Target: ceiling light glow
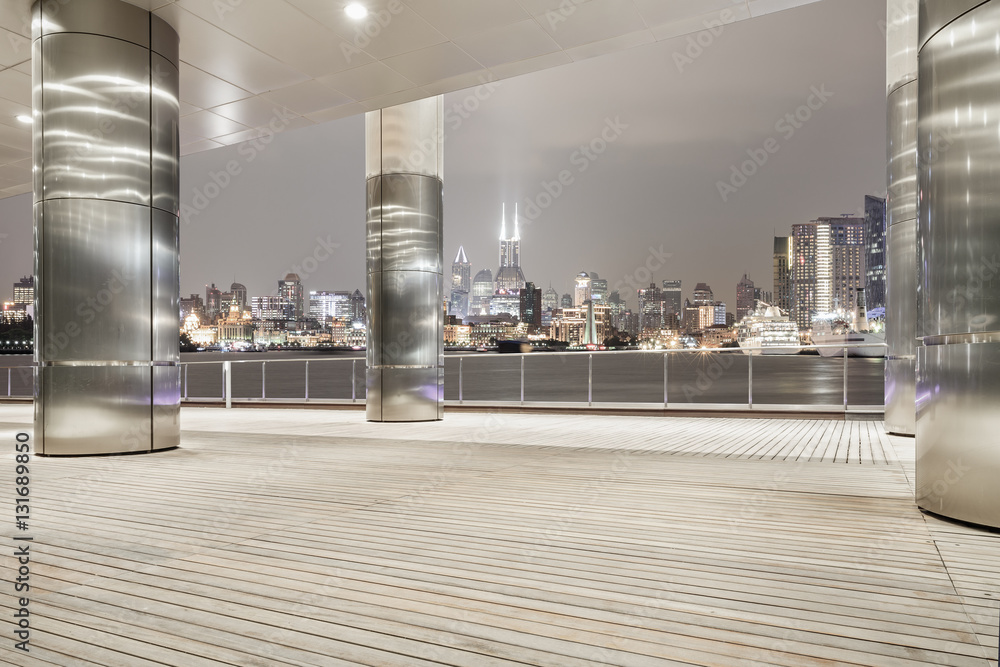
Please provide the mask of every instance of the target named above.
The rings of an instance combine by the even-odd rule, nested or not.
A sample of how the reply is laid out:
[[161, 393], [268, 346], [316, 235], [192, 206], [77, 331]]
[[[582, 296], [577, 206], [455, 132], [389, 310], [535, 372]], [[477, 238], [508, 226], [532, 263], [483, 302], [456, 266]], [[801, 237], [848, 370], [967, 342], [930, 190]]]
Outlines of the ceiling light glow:
[[31, 124], [33, 122], [31, 117], [27, 115], [17, 115], [16, 118], [19, 122], [27, 124]]
[[345, 12], [350, 18], [358, 20], [365, 18], [368, 14], [368, 9], [358, 2], [349, 3], [345, 8]]

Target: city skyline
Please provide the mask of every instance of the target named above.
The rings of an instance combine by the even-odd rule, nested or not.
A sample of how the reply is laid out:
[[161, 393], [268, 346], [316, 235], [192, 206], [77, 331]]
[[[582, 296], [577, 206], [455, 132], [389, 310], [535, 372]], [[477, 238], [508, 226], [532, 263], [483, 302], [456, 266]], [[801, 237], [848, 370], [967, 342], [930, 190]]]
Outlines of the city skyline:
[[[494, 267], [496, 210], [518, 203], [525, 277], [544, 289], [551, 285], [561, 294], [571, 292], [573, 276], [585, 269], [609, 280], [609, 291], [627, 278], [639, 285], [646, 266], [659, 265], [650, 280], [681, 279], [685, 284], [710, 283], [724, 302], [734, 305], [736, 283], [744, 273], [765, 289], [770, 286], [772, 236], [820, 216], [862, 215], [863, 196], [884, 193], [884, 74], [866, 65], [882, 59], [881, 4], [849, 0], [839, 3], [818, 3], [726, 27], [710, 47], [680, 72], [674, 56], [687, 46], [684, 38], [647, 46], [444, 96], [446, 110], [480, 93], [478, 109], [445, 125], [445, 256], [450, 260], [462, 244], [476, 270]], [[189, 207], [181, 225], [181, 293], [202, 292], [204, 285], [237, 275], [253, 294], [270, 294], [284, 274], [298, 272], [308, 290], [362, 288], [364, 281], [364, 176], [363, 115], [282, 133], [249, 161], [239, 145], [188, 156], [182, 160], [182, 203]], [[0, 200], [0, 279], [9, 284], [31, 271], [31, 196]], [[820, 107], [798, 128], [784, 120], [806, 104]], [[243, 170], [224, 187], [213, 186], [231, 159]], [[760, 156], [767, 139], [776, 139], [781, 150]], [[848, 32], [858, 37], [847, 47], [841, 37]]]

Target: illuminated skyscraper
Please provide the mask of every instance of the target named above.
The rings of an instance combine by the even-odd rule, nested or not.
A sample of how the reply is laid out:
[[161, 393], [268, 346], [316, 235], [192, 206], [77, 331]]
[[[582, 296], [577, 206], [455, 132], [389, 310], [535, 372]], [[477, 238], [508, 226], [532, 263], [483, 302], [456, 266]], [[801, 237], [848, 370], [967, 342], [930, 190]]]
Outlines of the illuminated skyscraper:
[[745, 316], [753, 310], [754, 306], [754, 283], [745, 273], [743, 277], [738, 283], [736, 289], [736, 322], [742, 321]]
[[34, 276], [25, 276], [17, 282], [13, 283], [13, 303], [17, 306], [32, 306], [34, 297]]
[[595, 303], [602, 304], [606, 303], [608, 291], [608, 283], [606, 279], [601, 279], [596, 272], [590, 272], [591, 282], [591, 298]]
[[790, 252], [790, 237], [784, 236], [782, 237], [774, 237], [773, 262], [773, 305], [788, 313], [791, 309], [791, 275]]
[[542, 297], [542, 311], [559, 309], [559, 294], [550, 286], [544, 293]]
[[489, 314], [489, 308], [490, 298], [495, 291], [492, 273], [490, 269], [483, 269], [476, 274], [472, 284], [472, 289], [468, 311], [468, 315], [485, 315]]
[[285, 319], [289, 321], [296, 321], [302, 319], [305, 313], [305, 302], [303, 288], [301, 281], [298, 275], [293, 273], [288, 273], [284, 279], [278, 281], [278, 295], [281, 299], [284, 305], [285, 311]]
[[792, 318], [802, 330], [811, 329], [814, 315], [827, 314], [840, 309], [848, 313], [855, 307], [858, 289], [863, 289], [865, 280], [864, 259], [864, 219], [846, 217], [836, 218], [819, 218], [813, 221], [794, 225], [791, 240], [791, 274]]
[[508, 237], [506, 231], [505, 207], [502, 207], [502, 215], [499, 254], [500, 266], [496, 278], [496, 291], [517, 293], [524, 288], [526, 282], [519, 263], [519, 251], [520, 241], [517, 216], [517, 210], [515, 205], [513, 232], [512, 236]]
[[214, 322], [221, 312], [221, 292], [213, 282], [210, 286], [206, 286], [205, 307], [205, 312], [206, 316], [210, 322]]
[[880, 308], [885, 308], [886, 280], [886, 199], [870, 196], [865, 196], [865, 294], [868, 310]]
[[461, 290], [467, 293], [471, 291], [471, 264], [468, 260], [463, 246], [460, 246], [455, 260], [452, 265], [452, 279], [451, 290]]
[[676, 316], [678, 324], [682, 316], [682, 280], [662, 280], [662, 298], [664, 302], [664, 313], [665, 323], [670, 314]]
[[585, 302], [591, 300], [592, 296], [592, 279], [589, 273], [585, 272], [581, 272], [574, 278], [574, 307], [580, 308], [584, 306]]

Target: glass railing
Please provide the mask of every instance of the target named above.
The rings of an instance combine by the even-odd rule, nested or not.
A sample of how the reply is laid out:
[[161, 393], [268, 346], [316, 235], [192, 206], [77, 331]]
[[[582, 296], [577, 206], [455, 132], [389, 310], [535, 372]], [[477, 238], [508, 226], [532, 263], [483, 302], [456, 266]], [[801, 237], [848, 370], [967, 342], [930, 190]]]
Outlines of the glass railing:
[[[492, 405], [622, 407], [713, 410], [735, 409], [821, 411], [882, 411], [884, 391], [884, 344], [804, 346], [786, 349], [796, 354], [776, 354], [778, 348], [769, 348], [769, 355], [748, 355], [738, 348], [639, 351], [562, 352], [519, 354], [470, 353], [445, 355], [445, 405], [487, 406]], [[329, 358], [187, 362], [181, 364], [182, 400], [205, 402], [303, 402], [364, 403], [365, 391], [365, 359], [337, 357]]]
[[34, 366], [30, 360], [26, 360], [22, 365], [0, 366], [0, 396], [8, 398], [29, 398], [33, 397], [34, 379]]

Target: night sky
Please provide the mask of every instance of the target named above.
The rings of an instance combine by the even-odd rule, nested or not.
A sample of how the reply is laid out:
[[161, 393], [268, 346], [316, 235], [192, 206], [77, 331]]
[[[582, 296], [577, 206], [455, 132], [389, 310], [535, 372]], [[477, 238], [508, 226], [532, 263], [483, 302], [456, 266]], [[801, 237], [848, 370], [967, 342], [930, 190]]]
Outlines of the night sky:
[[[705, 282], [735, 311], [735, 285], [744, 272], [766, 289], [771, 289], [771, 233], [787, 234], [792, 224], [822, 216], [861, 215], [865, 194], [885, 195], [885, 39], [880, 27], [886, 3], [872, 0], [830, 0], [724, 27], [718, 35], [703, 32], [701, 54], [684, 37], [500, 82], [495, 88], [446, 94], [445, 189], [445, 271], [462, 244], [475, 271], [497, 268], [501, 202], [511, 212], [516, 201], [521, 213], [521, 264], [527, 280], [570, 293], [573, 276], [582, 270], [596, 272], [627, 293], [642, 280], [683, 279], [686, 298], [697, 282]], [[294, 269], [303, 277], [306, 290], [364, 290], [364, 119], [358, 116], [279, 134], [269, 145], [226, 147], [182, 159], [181, 201], [189, 207], [181, 225], [181, 293], [202, 293], [207, 282], [227, 288], [234, 279], [245, 284], [251, 295], [274, 293], [277, 280]], [[12, 282], [32, 270], [30, 194], [0, 202], [0, 297], [9, 300]], [[240, 170], [223, 188], [213, 187], [213, 179], [234, 159]], [[626, 299], [635, 308], [634, 291]]]

